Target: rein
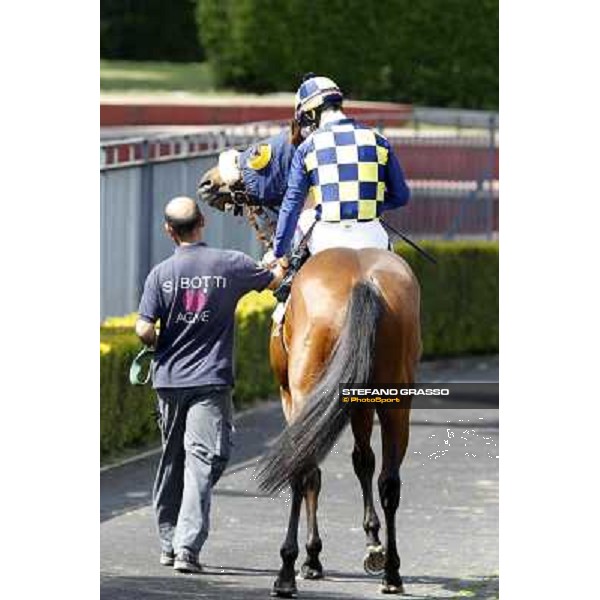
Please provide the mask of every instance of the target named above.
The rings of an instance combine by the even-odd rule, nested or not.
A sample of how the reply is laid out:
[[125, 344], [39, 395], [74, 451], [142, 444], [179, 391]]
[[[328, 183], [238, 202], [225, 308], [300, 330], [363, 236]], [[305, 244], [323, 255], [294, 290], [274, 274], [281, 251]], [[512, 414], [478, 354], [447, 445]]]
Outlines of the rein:
[[278, 214], [275, 210], [271, 209], [274, 214], [270, 215], [265, 207], [257, 206], [246, 206], [246, 217], [248, 222], [255, 230], [257, 239], [268, 251], [272, 246], [272, 240], [275, 233]]
[[235, 216], [243, 216], [255, 231], [257, 240], [268, 250], [272, 247], [272, 238], [274, 235], [278, 216], [278, 212], [274, 209], [265, 207], [255, 204], [252, 197], [248, 194], [243, 184], [237, 184], [228, 191], [219, 195], [223, 197], [223, 210], [225, 213], [225, 206], [229, 205], [231, 213]]
[[[259, 242], [268, 250], [272, 248], [272, 240], [274, 236], [278, 216], [278, 212], [276, 209], [253, 205], [244, 205], [238, 214], [245, 216], [247, 220], [256, 232], [256, 236]], [[285, 343], [283, 325], [283, 320], [280, 325], [279, 336], [282, 349], [285, 355], [288, 356], [288, 349]], [[312, 232], [312, 226], [302, 240], [301, 245], [305, 245], [310, 233]]]
[[234, 216], [242, 216], [243, 214], [244, 207], [248, 207], [252, 203], [251, 199], [246, 190], [244, 184], [240, 181], [230, 186], [229, 192], [223, 195], [229, 196], [229, 203], [233, 207], [232, 211]]

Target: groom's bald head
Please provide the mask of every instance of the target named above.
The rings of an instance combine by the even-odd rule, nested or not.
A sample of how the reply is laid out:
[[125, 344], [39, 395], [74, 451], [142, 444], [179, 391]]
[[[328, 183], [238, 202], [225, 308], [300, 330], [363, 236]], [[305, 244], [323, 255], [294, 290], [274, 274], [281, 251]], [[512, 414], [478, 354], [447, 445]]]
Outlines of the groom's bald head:
[[167, 203], [164, 213], [166, 223], [171, 232], [184, 241], [188, 241], [189, 237], [194, 235], [204, 224], [204, 219], [196, 201], [188, 197], [182, 196], [174, 198]]

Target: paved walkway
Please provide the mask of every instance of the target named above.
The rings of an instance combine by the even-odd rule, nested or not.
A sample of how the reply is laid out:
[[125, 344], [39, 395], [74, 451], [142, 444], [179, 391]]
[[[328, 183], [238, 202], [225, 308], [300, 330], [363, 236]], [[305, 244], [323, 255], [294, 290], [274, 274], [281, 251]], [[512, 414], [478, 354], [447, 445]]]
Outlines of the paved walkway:
[[[207, 569], [202, 576], [180, 575], [158, 564], [158, 549], [150, 501], [150, 490], [157, 457], [153, 456], [101, 474], [101, 597], [106, 600], [135, 599], [267, 599], [279, 561], [279, 549], [287, 522], [289, 494], [273, 499], [258, 495], [252, 476], [254, 463], [284, 424], [278, 402], [271, 402], [243, 414], [237, 420], [238, 442], [230, 467], [215, 490], [211, 535], [200, 557]], [[402, 499], [397, 519], [399, 547], [407, 596], [414, 599], [470, 598], [487, 599], [498, 598], [498, 411], [483, 404], [467, 409], [417, 409], [413, 410], [410, 448], [402, 470]], [[352, 436], [347, 430], [324, 464], [319, 516], [324, 547], [322, 558], [327, 577], [321, 581], [298, 581], [300, 598], [322, 599], [380, 598], [377, 578], [368, 577], [362, 569], [364, 544], [360, 490], [351, 465]], [[437, 369], [438, 381], [448, 381], [473, 368], [481, 380], [493, 380], [497, 373], [497, 359], [472, 359], [457, 370], [457, 364], [448, 364], [446, 373], [439, 363], [424, 368]], [[374, 448], [379, 455], [379, 428], [374, 429]], [[423, 373], [422, 380], [429, 379], [431, 373]], [[300, 539], [304, 540], [303, 519]]]

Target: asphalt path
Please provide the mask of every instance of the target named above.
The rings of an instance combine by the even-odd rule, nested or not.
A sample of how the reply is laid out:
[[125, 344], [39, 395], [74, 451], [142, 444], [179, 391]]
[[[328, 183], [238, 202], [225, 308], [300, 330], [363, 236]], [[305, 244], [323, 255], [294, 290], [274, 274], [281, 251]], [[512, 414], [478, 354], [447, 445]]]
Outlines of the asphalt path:
[[[206, 571], [201, 575], [182, 575], [158, 564], [159, 549], [155, 530], [150, 495], [157, 454], [101, 473], [101, 598], [105, 600], [162, 599], [267, 599], [279, 564], [279, 550], [288, 520], [289, 494], [274, 499], [258, 494], [253, 476], [255, 462], [282, 429], [283, 419], [278, 402], [273, 401], [241, 414], [236, 420], [236, 446], [228, 469], [214, 491], [211, 533], [200, 557]], [[398, 543], [407, 598], [419, 599], [464, 598], [489, 599], [498, 598], [498, 410], [475, 400], [469, 408], [417, 408], [412, 411], [410, 446], [402, 468], [402, 499], [397, 515]], [[366, 575], [362, 568], [364, 549], [361, 494], [351, 465], [352, 436], [348, 429], [323, 464], [323, 482], [319, 510], [319, 525], [323, 543], [321, 558], [326, 573], [323, 581], [298, 580], [299, 598], [318, 599], [381, 598], [378, 578]], [[464, 363], [459, 370], [481, 380], [497, 377], [497, 360]], [[457, 364], [442, 364], [422, 375], [420, 380], [450, 380], [457, 371]], [[379, 427], [374, 428], [373, 445], [379, 465]], [[303, 558], [304, 518], [301, 523], [299, 567]]]

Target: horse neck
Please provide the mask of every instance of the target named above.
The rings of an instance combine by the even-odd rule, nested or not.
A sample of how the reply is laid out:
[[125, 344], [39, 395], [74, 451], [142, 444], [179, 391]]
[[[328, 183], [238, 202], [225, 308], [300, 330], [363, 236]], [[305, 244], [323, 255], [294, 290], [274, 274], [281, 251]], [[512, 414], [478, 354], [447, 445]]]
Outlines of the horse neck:
[[249, 223], [253, 228], [255, 230], [258, 241], [267, 248], [269, 247], [271, 238], [274, 233], [276, 224], [273, 221], [262, 207], [248, 206], [246, 209], [246, 216]]

